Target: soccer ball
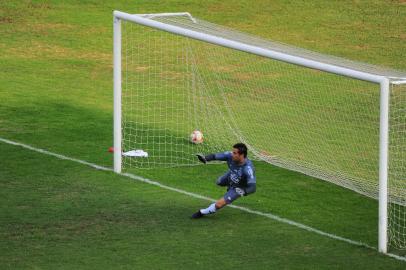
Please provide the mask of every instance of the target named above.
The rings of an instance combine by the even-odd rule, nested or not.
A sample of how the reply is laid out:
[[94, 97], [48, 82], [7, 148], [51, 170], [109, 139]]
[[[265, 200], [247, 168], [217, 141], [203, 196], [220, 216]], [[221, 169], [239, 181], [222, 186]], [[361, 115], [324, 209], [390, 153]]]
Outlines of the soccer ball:
[[191, 133], [190, 138], [190, 142], [195, 144], [199, 144], [203, 143], [203, 134], [202, 132], [198, 130], [195, 130]]

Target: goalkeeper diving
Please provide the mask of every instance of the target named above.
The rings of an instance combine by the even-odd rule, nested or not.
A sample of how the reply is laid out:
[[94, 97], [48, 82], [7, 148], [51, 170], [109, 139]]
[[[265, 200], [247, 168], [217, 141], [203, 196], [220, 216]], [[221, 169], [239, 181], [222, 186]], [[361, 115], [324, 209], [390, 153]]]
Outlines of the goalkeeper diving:
[[228, 152], [204, 155], [197, 155], [198, 159], [205, 164], [213, 160], [226, 161], [229, 169], [227, 173], [217, 179], [216, 183], [217, 185], [227, 187], [227, 191], [224, 196], [204, 209], [201, 209], [192, 215], [192, 218], [200, 218], [206, 215], [213, 214], [228, 204], [230, 204], [237, 199], [243, 196], [246, 196], [255, 192], [256, 190], [256, 180], [254, 167], [251, 161], [247, 157], [247, 148], [245, 144], [241, 143], [238, 143], [233, 146], [232, 152]]

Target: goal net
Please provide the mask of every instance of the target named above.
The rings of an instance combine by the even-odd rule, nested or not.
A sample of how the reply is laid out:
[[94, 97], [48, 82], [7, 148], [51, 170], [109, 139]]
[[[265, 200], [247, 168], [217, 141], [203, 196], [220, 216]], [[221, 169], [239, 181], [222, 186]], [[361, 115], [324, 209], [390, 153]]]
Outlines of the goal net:
[[389, 242], [391, 245], [400, 249], [406, 250], [406, 82], [401, 81], [400, 83], [395, 82], [391, 85], [389, 110], [390, 114], [389, 121], [389, 156], [388, 185], [388, 223]]
[[[248, 144], [252, 158], [297, 171], [337, 184], [373, 198], [378, 198], [380, 139], [380, 85], [376, 78], [389, 78], [390, 83], [389, 152], [389, 183], [390, 241], [399, 248], [406, 248], [405, 200], [406, 192], [406, 88], [402, 81], [406, 79], [405, 73], [327, 56], [269, 41], [191, 17], [188, 13], [177, 14], [162, 14], [136, 15], [146, 24], [142, 25], [123, 20], [121, 26], [121, 76], [121, 146], [123, 152], [140, 149], [149, 153], [147, 158], [122, 157], [122, 168], [149, 168], [197, 165], [195, 153], [210, 153], [223, 151], [238, 141]], [[190, 144], [189, 135], [195, 130], [201, 130], [205, 141], [201, 144]], [[174, 27], [182, 32], [178, 34], [170, 33], [171, 29], [156, 29], [156, 24], [160, 27]], [[328, 72], [331, 67], [337, 68], [339, 72]], [[296, 59], [302, 59], [306, 64], [295, 63]]]

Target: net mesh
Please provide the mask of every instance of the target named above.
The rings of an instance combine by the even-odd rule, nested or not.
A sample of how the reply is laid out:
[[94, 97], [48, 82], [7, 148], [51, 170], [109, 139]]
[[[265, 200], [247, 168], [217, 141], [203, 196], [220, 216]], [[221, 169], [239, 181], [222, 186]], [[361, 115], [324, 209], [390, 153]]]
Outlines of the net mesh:
[[389, 198], [388, 203], [389, 241], [391, 245], [402, 249], [406, 249], [406, 171], [406, 84], [392, 84], [390, 92], [390, 120], [389, 124], [390, 128], [389, 139], [389, 164], [388, 187]]
[[[238, 141], [246, 143], [254, 157], [282, 167], [301, 172], [336, 184], [373, 198], [378, 198], [379, 152], [379, 108], [380, 86], [376, 84], [298, 66], [199, 41], [124, 21], [122, 25], [122, 123], [123, 151], [141, 149], [148, 152], [148, 158], [135, 158], [123, 157], [123, 168], [148, 168], [198, 165], [195, 153], [210, 153], [223, 151]], [[398, 248], [406, 248], [405, 230], [406, 164], [406, 90], [403, 84], [393, 85], [391, 89], [390, 120], [389, 184], [390, 242]], [[196, 31], [306, 58], [397, 79], [406, 77], [405, 73], [326, 56], [278, 43], [267, 41], [206, 22], [185, 16], [157, 17], [151, 19]], [[188, 137], [194, 130], [200, 130], [204, 135], [204, 144], [191, 144]]]

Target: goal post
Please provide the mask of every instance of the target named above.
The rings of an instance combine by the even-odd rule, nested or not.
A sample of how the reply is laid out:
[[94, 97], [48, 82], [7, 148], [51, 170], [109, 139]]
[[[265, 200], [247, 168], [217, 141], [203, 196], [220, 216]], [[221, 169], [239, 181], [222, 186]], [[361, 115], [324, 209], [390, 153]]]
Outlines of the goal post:
[[387, 78], [383, 78], [380, 83], [380, 115], [379, 156], [379, 199], [378, 197], [379, 205], [378, 246], [378, 250], [383, 253], [387, 253], [387, 234], [388, 236], [387, 227], [387, 211], [388, 203], [387, 205], [388, 191], [388, 154], [389, 132], [389, 81]]
[[114, 152], [114, 171], [117, 173], [121, 173], [122, 167], [122, 145], [121, 108], [121, 97], [122, 99], [121, 90], [121, 31], [121, 19], [115, 15], [113, 18], [113, 67], [114, 79], [113, 77], [114, 85], [114, 114], [113, 125], [114, 123], [113, 132], [113, 136], [114, 142], [113, 146]]
[[[193, 151], [216, 151], [229, 144], [228, 137], [245, 142], [257, 159], [323, 179], [379, 200], [378, 251], [387, 253], [388, 235], [401, 240], [395, 241], [398, 248], [406, 248], [406, 236], [396, 228], [394, 234], [387, 232], [392, 223], [402, 229], [405, 212], [405, 188], [402, 183], [406, 174], [401, 160], [405, 156], [402, 137], [406, 133], [400, 128], [394, 140], [390, 138], [391, 100], [392, 81], [406, 82], [406, 73], [323, 55], [265, 40], [197, 19], [188, 13], [130, 14], [114, 10], [114, 172], [121, 173], [123, 165], [138, 168], [163, 166], [167, 167], [197, 165], [191, 159]], [[315, 147], [321, 135], [308, 130], [321, 120], [328, 127], [322, 127], [321, 134], [326, 134], [329, 138], [317, 160], [313, 160], [313, 149], [303, 152], [306, 147]], [[189, 146], [182, 136], [193, 128], [202, 129], [206, 142], [198, 146]], [[123, 151], [132, 150], [132, 147], [148, 148], [151, 154], [147, 159], [128, 159], [122, 156]], [[395, 149], [396, 173], [391, 175], [396, 183], [396, 191], [388, 193], [390, 149]], [[240, 109], [251, 116], [251, 109], [261, 111], [250, 118], [241, 115], [232, 108], [249, 100], [253, 103]], [[328, 109], [328, 117], [336, 116], [341, 119], [330, 123], [320, 115], [312, 116], [312, 120], [306, 120], [302, 114], [312, 115], [312, 111], [321, 114]], [[326, 165], [323, 155], [332, 149], [339, 151], [337, 159]], [[400, 208], [395, 212], [394, 222], [388, 222], [388, 206], [392, 203]], [[401, 114], [406, 100], [402, 93], [395, 98]], [[349, 125], [341, 124], [353, 114], [352, 110], [360, 110], [355, 112], [357, 120]], [[239, 131], [239, 123], [252, 119], [258, 121]], [[122, 31], [122, 21], [142, 27], [139, 31], [130, 27]], [[266, 147], [268, 132], [272, 132], [276, 142]], [[267, 118], [276, 119], [277, 130], [267, 126]], [[356, 97], [348, 109], [340, 110], [339, 106]], [[406, 125], [406, 119], [396, 116], [398, 127]], [[362, 108], [364, 99], [375, 103], [367, 108]], [[402, 145], [389, 148], [391, 140]], [[301, 145], [296, 149], [285, 146], [297, 143]], [[310, 90], [307, 96], [301, 97], [299, 92]], [[296, 134], [291, 138], [286, 138], [292, 129]], [[360, 147], [352, 153], [345, 153], [348, 149]], [[359, 124], [364, 132], [355, 132]], [[342, 89], [346, 90], [339, 94], [333, 92]], [[294, 111], [294, 106], [300, 106], [301, 110]], [[353, 159], [345, 155], [357, 155]], [[268, 58], [272, 64], [264, 63]], [[308, 121], [302, 126], [298, 126], [304, 121]], [[280, 144], [282, 149], [274, 149]], [[285, 128], [284, 122], [290, 122]], [[264, 113], [269, 108], [271, 113]]]

